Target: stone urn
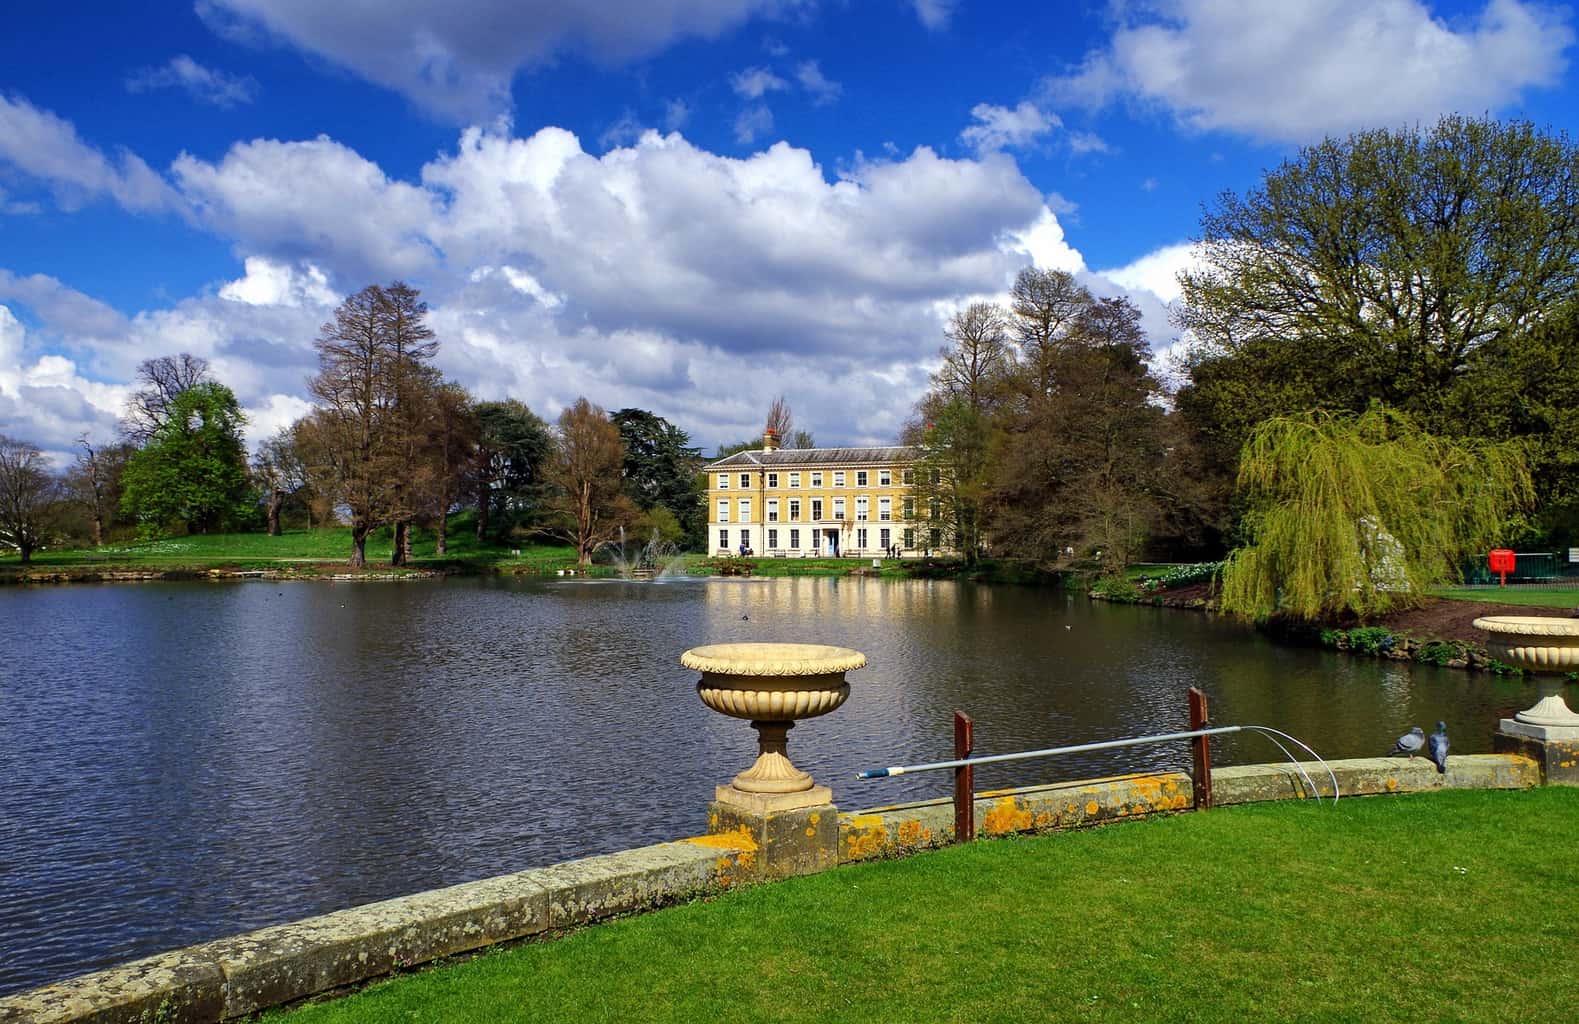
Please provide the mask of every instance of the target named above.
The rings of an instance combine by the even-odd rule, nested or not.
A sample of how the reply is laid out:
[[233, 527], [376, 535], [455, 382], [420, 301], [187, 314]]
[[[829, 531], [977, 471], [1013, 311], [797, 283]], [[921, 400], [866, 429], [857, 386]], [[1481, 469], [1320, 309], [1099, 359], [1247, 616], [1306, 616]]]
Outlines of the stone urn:
[[[1503, 719], [1492, 746], [1498, 752], [1517, 753], [1537, 759], [1547, 783], [1579, 785], [1579, 714], [1575, 714], [1560, 695], [1552, 693], [1510, 719]], [[1543, 616], [1490, 616], [1474, 619], [1473, 626], [1488, 632], [1487, 651], [1496, 659], [1530, 671], [1563, 672], [1579, 671], [1579, 620]]]
[[696, 687], [700, 699], [710, 708], [728, 716], [749, 720], [759, 737], [757, 760], [750, 768], [736, 775], [729, 786], [718, 786], [716, 800], [762, 811], [814, 806], [832, 802], [829, 788], [816, 785], [810, 775], [794, 766], [787, 756], [787, 734], [796, 721], [829, 713], [843, 704], [851, 692], [844, 675], [867, 664], [865, 654], [848, 648], [798, 643], [732, 643], [702, 646], [688, 650], [679, 658], [682, 665], [703, 674]]

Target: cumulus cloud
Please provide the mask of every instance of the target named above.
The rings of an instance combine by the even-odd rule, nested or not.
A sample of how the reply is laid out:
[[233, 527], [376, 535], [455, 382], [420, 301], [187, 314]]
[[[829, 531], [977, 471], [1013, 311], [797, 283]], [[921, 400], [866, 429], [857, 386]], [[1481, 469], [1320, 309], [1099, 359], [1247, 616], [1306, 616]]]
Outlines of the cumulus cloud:
[[1090, 53], [1078, 68], [1044, 82], [1043, 94], [1053, 102], [1095, 108], [1120, 100], [1161, 108], [1190, 129], [1226, 131], [1272, 141], [1305, 142], [1330, 134], [1431, 119], [1444, 112], [1496, 110], [1518, 100], [1524, 90], [1556, 83], [1567, 66], [1566, 53], [1574, 38], [1567, 9], [1527, 0], [1492, 0], [1460, 25], [1437, 18], [1422, 0], [1307, 0], [1292, 5], [1251, 0], [1159, 0], [1119, 8], [1126, 16], [1106, 46]]
[[1130, 290], [1147, 291], [1166, 304], [1176, 301], [1182, 293], [1178, 280], [1179, 273], [1197, 266], [1199, 261], [1192, 243], [1184, 242], [1164, 246], [1120, 267], [1099, 271], [1102, 276]]
[[73, 125], [48, 111], [40, 110], [22, 98], [0, 96], [0, 162], [7, 163], [28, 177], [48, 184], [62, 208], [73, 209], [95, 199], [110, 198], [133, 212], [159, 211], [176, 206], [175, 197], [167, 183], [138, 157], [123, 151], [115, 161], [80, 139]]
[[256, 97], [259, 87], [257, 81], [250, 76], [238, 76], [204, 67], [189, 56], [181, 53], [161, 67], [140, 69], [127, 78], [126, 88], [135, 94], [168, 88], [179, 88], [201, 102], [224, 109], [252, 102]]
[[[52, 278], [0, 273], [0, 299], [24, 307], [38, 324], [23, 336], [3, 332], [10, 416], [26, 418], [23, 372], [95, 398], [50, 429], [57, 439], [91, 414], [111, 425], [138, 361], [183, 350], [209, 359], [252, 417], [252, 444], [305, 407], [305, 380], [317, 370], [312, 342], [342, 296], [369, 283], [403, 276], [422, 289], [441, 340], [438, 368], [483, 398], [518, 396], [549, 417], [583, 393], [609, 408], [635, 404], [672, 418], [707, 446], [753, 433], [767, 402], [782, 391], [824, 443], [890, 442], [923, 385], [948, 312], [971, 297], [1000, 295], [1027, 263], [1088, 273], [1058, 220], [1059, 199], [1041, 194], [1005, 152], [953, 160], [925, 147], [827, 172], [808, 151], [782, 142], [740, 158], [707, 151], [675, 133], [646, 132], [632, 143], [594, 154], [571, 132], [548, 126], [526, 137], [473, 128], [411, 180], [392, 179], [376, 164], [334, 140], [240, 142], [214, 161], [183, 155], [172, 168], [168, 184], [194, 220], [232, 242], [243, 267], [201, 294], [128, 317]], [[36, 370], [42, 353], [70, 363]]]
[[515, 74], [565, 53], [582, 54], [607, 63], [621, 63], [649, 55], [680, 39], [717, 37], [757, 17], [775, 17], [810, 5], [813, 0], [604, 0], [598, 3], [565, 3], [560, 0], [484, 0], [462, 4], [433, 0], [345, 0], [331, 4], [315, 0], [204, 0], [197, 9], [214, 30], [231, 39], [273, 38], [339, 65], [371, 81], [401, 93], [429, 111], [460, 121], [488, 120], [510, 109], [510, 87]]
[[1025, 147], [1062, 124], [1056, 115], [1045, 113], [1029, 101], [1023, 101], [1013, 108], [979, 102], [970, 112], [977, 123], [966, 127], [960, 134], [961, 140], [978, 153], [996, 152], [1003, 149]]
[[758, 99], [770, 92], [788, 89], [789, 83], [768, 69], [761, 67], [753, 67], [736, 73], [731, 76], [731, 88], [740, 97], [753, 100]]

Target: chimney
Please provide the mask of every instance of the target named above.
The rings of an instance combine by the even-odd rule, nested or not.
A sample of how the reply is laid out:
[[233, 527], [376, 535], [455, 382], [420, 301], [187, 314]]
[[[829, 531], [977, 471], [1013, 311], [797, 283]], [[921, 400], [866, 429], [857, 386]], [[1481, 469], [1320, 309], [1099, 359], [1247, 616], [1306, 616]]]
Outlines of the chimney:
[[777, 431], [771, 428], [764, 429], [762, 451], [769, 452], [777, 451], [780, 446], [780, 439]]

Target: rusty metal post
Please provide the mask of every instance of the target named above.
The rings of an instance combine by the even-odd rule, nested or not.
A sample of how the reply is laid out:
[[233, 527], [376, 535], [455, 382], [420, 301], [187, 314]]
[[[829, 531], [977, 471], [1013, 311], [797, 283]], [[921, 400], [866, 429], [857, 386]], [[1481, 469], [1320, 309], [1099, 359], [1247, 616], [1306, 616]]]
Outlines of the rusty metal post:
[[[954, 781], [955, 836], [957, 842], [967, 842], [975, 839], [974, 808], [974, 766], [967, 765], [954, 768]], [[962, 712], [956, 711], [954, 718], [954, 752], [956, 760], [971, 757], [973, 749], [973, 720]]]
[[[1196, 810], [1209, 810], [1213, 805], [1212, 789], [1210, 736], [1196, 736], [1191, 741], [1193, 767], [1192, 771], [1194, 806]], [[1188, 691], [1189, 715], [1189, 730], [1193, 731], [1207, 728], [1209, 720], [1207, 695], [1197, 687], [1191, 687]]]

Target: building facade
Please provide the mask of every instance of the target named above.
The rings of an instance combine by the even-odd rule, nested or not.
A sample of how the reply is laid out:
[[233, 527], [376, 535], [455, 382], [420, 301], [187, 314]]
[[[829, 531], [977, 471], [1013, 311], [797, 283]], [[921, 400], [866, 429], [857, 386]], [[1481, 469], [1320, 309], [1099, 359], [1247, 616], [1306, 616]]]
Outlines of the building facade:
[[944, 538], [914, 495], [916, 448], [908, 447], [781, 449], [770, 431], [761, 449], [739, 452], [707, 465], [708, 549], [715, 555], [753, 555], [759, 557], [882, 557], [897, 548], [901, 556], [937, 553]]

